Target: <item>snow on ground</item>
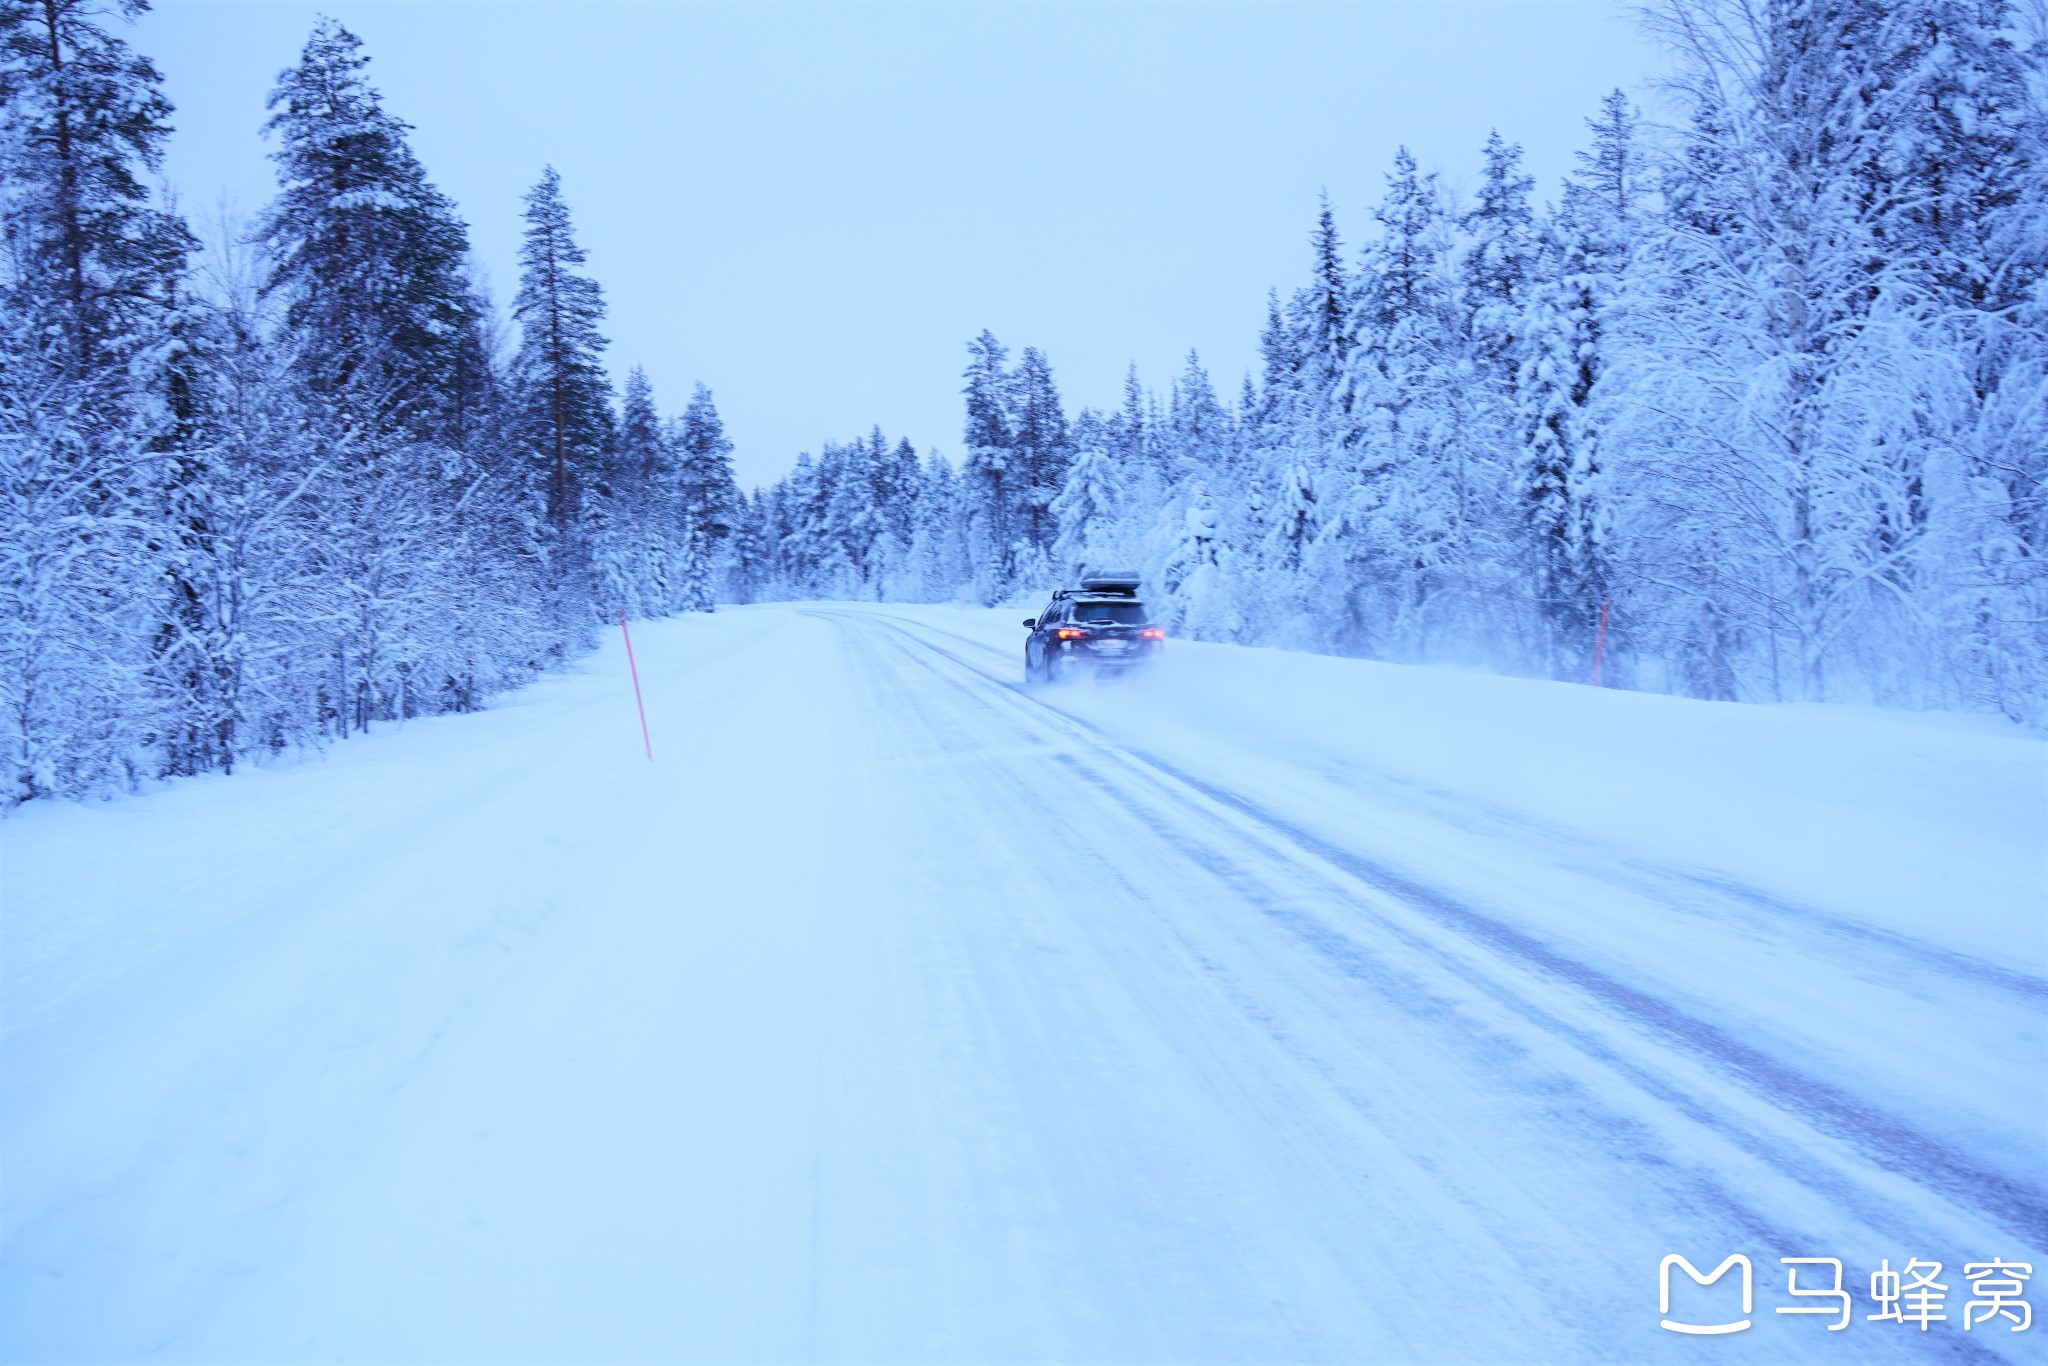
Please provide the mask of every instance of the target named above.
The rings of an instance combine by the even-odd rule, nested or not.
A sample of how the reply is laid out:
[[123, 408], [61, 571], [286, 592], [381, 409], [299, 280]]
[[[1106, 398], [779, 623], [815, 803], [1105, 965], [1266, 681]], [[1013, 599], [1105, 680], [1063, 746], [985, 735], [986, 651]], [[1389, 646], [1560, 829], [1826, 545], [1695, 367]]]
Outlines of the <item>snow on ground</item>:
[[[1175, 642], [1155, 675], [1103, 687], [1021, 688], [1019, 613], [821, 604], [731, 611], [636, 629], [657, 761], [645, 762], [618, 646], [479, 715], [411, 723], [311, 758], [104, 805], [23, 810], [0, 830], [0, 1355], [8, 1359], [1682, 1360], [1710, 1345], [1658, 1329], [1657, 1261], [1747, 1253], [1758, 1271], [1755, 1325], [1711, 1349], [1752, 1360], [2023, 1359], [2034, 1336], [1961, 1328], [1962, 1262], [2047, 1255], [2048, 744], [2019, 734], [1847, 708], [1725, 706], [1485, 676]], [[1869, 1271], [1915, 1256], [1946, 1263], [1951, 1316], [1926, 1332], [1863, 1320]], [[1858, 1318], [1843, 1334], [1788, 1315], [1781, 1256], [1842, 1257]], [[1673, 1313], [1717, 1312], [1681, 1287]]]

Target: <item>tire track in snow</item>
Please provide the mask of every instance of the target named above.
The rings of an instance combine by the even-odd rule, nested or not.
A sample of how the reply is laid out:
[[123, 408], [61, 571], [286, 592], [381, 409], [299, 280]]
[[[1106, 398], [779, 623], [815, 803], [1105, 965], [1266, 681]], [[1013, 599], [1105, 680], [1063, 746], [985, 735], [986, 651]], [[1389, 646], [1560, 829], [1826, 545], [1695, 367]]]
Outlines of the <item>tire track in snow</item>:
[[[1763, 921], [1788, 923], [1812, 935], [1851, 940], [1887, 957], [1884, 965], [1871, 958], [1872, 966], [1914, 973], [1932, 969], [1965, 984], [1998, 988], [2033, 1007], [2048, 1006], [2048, 979], [1949, 948], [1935, 942], [1860, 922], [1813, 906], [1799, 904], [1711, 869], [1686, 869], [1654, 865], [1617, 850], [1580, 831], [1429, 784], [1344, 763], [1317, 766], [1317, 775], [1348, 791], [1366, 793], [1378, 788], [1397, 788], [1407, 800], [1427, 802], [1432, 817], [1477, 834], [1494, 835], [1502, 826], [1519, 834], [1537, 836], [1548, 845], [1570, 845], [1611, 866], [1565, 865], [1571, 870], [1649, 897], [1670, 908], [1685, 910], [1670, 894], [1707, 892], [1759, 914]], [[900, 618], [868, 616], [864, 620], [890, 622], [948, 638], [1007, 664], [1014, 662], [1008, 654], [984, 642], [921, 621], [907, 622]], [[1102, 731], [1058, 708], [1039, 704], [1114, 745]], [[1016, 684], [979, 668], [985, 678], [1013, 691]]]
[[1152, 754], [1121, 745], [1095, 726], [1025, 694], [1013, 684], [924, 637], [897, 619], [859, 612], [819, 613], [883, 627], [1000, 690], [995, 694], [1023, 714], [1149, 776], [1169, 793], [1175, 788], [1239, 815], [1282, 841], [1428, 917], [1462, 938], [1539, 976], [1567, 985], [1606, 1009], [1713, 1066], [1752, 1095], [1853, 1148], [1872, 1164], [1982, 1215], [2035, 1248], [2048, 1248], [2048, 1190], [1984, 1166], [1950, 1143], [1837, 1087], [1805, 1074], [1717, 1026], [1551, 947], [1529, 934], [1352, 850], [1347, 849]]
[[[1625, 1056], [1597, 1031], [1573, 1022], [1381, 911], [1371, 895], [1360, 896], [1358, 882], [1255, 824], [1247, 827], [1109, 745], [1081, 736], [1078, 746], [1117, 763], [1120, 780], [1061, 751], [1050, 759], [1274, 923], [1340, 977], [1394, 1003], [1418, 1023], [1440, 1030], [1449, 1018], [1459, 1020], [1466, 1055], [1491, 1068], [1499, 1086], [1535, 1097], [1559, 1084], [1570, 1086], [1578, 1135], [1600, 1142], [1618, 1161], [1676, 1167], [1661, 1153], [1629, 1139], [1640, 1122], [1617, 1111], [1575, 1080], [1533, 1080], [1524, 1068], [1499, 1063], [1503, 1048], [1518, 1062], [1527, 1051], [1522, 1041], [1472, 1017], [1410, 970], [1396, 967], [1356, 936], [1273, 895], [1275, 888], [1300, 886], [1304, 877], [1398, 943], [1456, 979], [1476, 995], [1567, 1045], [1679, 1116], [1874, 1227], [1907, 1236], [1919, 1234], [1884, 1198], [1844, 1173], [1816, 1166], [1809, 1154], [1782, 1136], [1768, 1136], [1714, 1111], [1683, 1083]], [[1805, 1246], [1807, 1242], [1732, 1195], [1718, 1178], [1689, 1168], [1678, 1179], [1688, 1197], [1770, 1247]], [[982, 714], [1005, 719], [1045, 749], [1043, 718], [1018, 711], [1013, 698], [964, 682], [905, 637], [896, 641], [899, 655], [950, 687]], [[1262, 1010], [1244, 1011], [1285, 1053], [1321, 1077], [1361, 1113], [1375, 1114], [1375, 1107], [1340, 1080], [1329, 1062], [1277, 1028]], [[1198, 820], [1214, 845], [1189, 839], [1189, 819]], [[1240, 862], [1244, 851], [1255, 853], [1260, 868]], [[1238, 855], [1219, 852], [1225, 842], [1238, 847]], [[1381, 893], [1383, 904], [1405, 905]], [[1233, 1000], [1250, 999], [1232, 987]]]
[[[1400, 1239], [1429, 1243], [1442, 1225], [1416, 1229], [1417, 1212], [1440, 1202], [1461, 1212], [1468, 1246], [1489, 1245], [1530, 1289], [1529, 1298], [1495, 1305], [1501, 1314], [1558, 1313], [1592, 1265], [1605, 1281], [1625, 1275], [1578, 1239], [1492, 1159], [1488, 1124], [1470, 1128], [1462, 1119], [1475, 1101], [1488, 1112], [1542, 1111], [1540, 1144], [1576, 1155], [1633, 1124], [1550, 1066], [1530, 1070], [1521, 1043], [1490, 1008], [1445, 998], [1437, 975], [1392, 955], [1359, 956], [1348, 971], [1267, 918], [1209, 914], [1214, 885], [1270, 916], [1327, 894], [1321, 880], [1228, 817], [1184, 807], [1079, 763], [1067, 742], [925, 649], [835, 614], [849, 650], [863, 662], [878, 726], [921, 764], [940, 762], [963, 809], [998, 812], [1036, 846], [1057, 844], [1066, 872], [1087, 885], [1113, 885], [1136, 916], [1083, 932], [1098, 965], [1081, 976], [1114, 981], [1185, 1053], [1187, 1070], [1218, 1096], [1262, 1095], [1243, 1120], [1259, 1145], [1343, 1152], [1334, 1165], [1351, 1179], [1394, 1180], [1403, 1195], [1369, 1207]], [[1363, 1020], [1425, 1031], [1434, 1065], [1408, 1058], [1388, 1072], [1358, 1026]], [[1298, 1208], [1288, 1225], [1340, 1263], [1355, 1265], [1352, 1235], [1371, 1220], [1338, 1227]], [[1726, 1211], [1735, 1205], [1711, 1180], [1689, 1175], [1680, 1193], [1654, 1178], [1649, 1186], [1682, 1206]], [[1556, 1358], [1582, 1361], [1608, 1328], [1596, 1308], [1569, 1317], [1573, 1344]], [[1472, 1068], [1483, 1080], [1460, 1086], [1442, 1106], [1442, 1066]], [[1324, 1353], [1264, 1350], [1265, 1359], [1350, 1359], [1350, 1345]], [[1147, 835], [1143, 865], [1153, 876], [1133, 881], [1129, 850]], [[1620, 1160], [1646, 1168], [1664, 1165], [1644, 1152]], [[1750, 1233], [1766, 1221], [1750, 1214], [1739, 1225]]]
[[1577, 862], [1557, 864], [1569, 871], [1590, 876], [1681, 911], [1693, 909], [1685, 898], [1705, 894], [1718, 898], [1752, 924], [1790, 926], [1814, 942], [1853, 941], [1866, 950], [1865, 963], [1875, 968], [1919, 973], [1930, 969], [1971, 987], [1992, 987], [2036, 1008], [2048, 1006], [2048, 980], [1925, 940], [1868, 924], [1812, 906], [1799, 904], [1712, 870], [1663, 867], [1626, 854], [1580, 831], [1395, 775], [1366, 771], [1350, 763], [1318, 766], [1317, 774], [1346, 791], [1364, 794], [1379, 789], [1396, 789], [1410, 804], [1425, 804], [1431, 817], [1479, 835], [1498, 836], [1502, 829], [1539, 839], [1545, 847], [1570, 847], [1608, 866]]

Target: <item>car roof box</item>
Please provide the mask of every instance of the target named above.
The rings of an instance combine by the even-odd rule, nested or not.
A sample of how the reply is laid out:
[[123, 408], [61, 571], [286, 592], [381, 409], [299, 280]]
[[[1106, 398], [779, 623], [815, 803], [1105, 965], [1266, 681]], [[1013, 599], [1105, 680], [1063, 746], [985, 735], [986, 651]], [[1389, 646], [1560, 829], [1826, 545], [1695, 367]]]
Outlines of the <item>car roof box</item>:
[[1104, 570], [1085, 573], [1080, 580], [1080, 587], [1084, 592], [1114, 594], [1135, 595], [1140, 583], [1140, 576], [1136, 571]]

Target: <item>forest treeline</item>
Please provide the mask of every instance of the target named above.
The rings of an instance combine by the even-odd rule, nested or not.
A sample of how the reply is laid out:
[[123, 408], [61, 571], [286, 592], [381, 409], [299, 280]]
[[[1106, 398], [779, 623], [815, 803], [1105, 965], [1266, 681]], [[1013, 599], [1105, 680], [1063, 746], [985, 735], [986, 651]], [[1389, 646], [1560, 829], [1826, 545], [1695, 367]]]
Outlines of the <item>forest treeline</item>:
[[1064, 415], [1045, 356], [1026, 348], [1015, 363], [987, 332], [969, 345], [964, 458], [958, 470], [873, 437], [828, 447], [748, 505], [747, 593], [998, 602], [1106, 562], [1140, 567], [1174, 630], [1198, 637], [1588, 679], [1606, 611], [1604, 681], [1713, 699], [1851, 699], [2048, 719], [2048, 76], [2048, 9], [1950, 0], [1661, 0], [1648, 19], [1674, 55], [1676, 126], [1650, 130], [1620, 92], [1604, 100], [1558, 202], [1541, 205], [1515, 145], [1495, 134], [1480, 151], [1476, 192], [1464, 203], [1402, 150], [1359, 248], [1347, 251], [1327, 204], [1312, 232], [1306, 281], [1269, 301], [1260, 372], [1221, 396], [1194, 354], [1161, 396], [1131, 374], [1118, 409]]
[[736, 490], [720, 416], [702, 387], [667, 421], [638, 370], [618, 394], [603, 364], [603, 293], [586, 273], [556, 173], [546, 170], [527, 196], [511, 325], [477, 285], [464, 222], [429, 179], [368, 77], [362, 44], [335, 21], [322, 21], [268, 98], [278, 195], [253, 224], [228, 226], [209, 248], [147, 188], [170, 128], [158, 73], [122, 39], [119, 23], [145, 7], [129, 0], [0, 0], [0, 250], [0, 803], [129, 788], [146, 779], [229, 769], [244, 757], [346, 736], [380, 721], [465, 709], [588, 646], [603, 617], [709, 608]]
[[874, 433], [824, 446], [767, 489], [740, 492], [713, 397], [702, 386], [666, 418], [638, 370], [616, 387], [604, 364], [603, 306], [552, 169], [527, 194], [517, 293], [504, 311], [477, 284], [463, 220], [421, 167], [346, 29], [323, 20], [269, 97], [278, 194], [261, 216], [208, 242], [148, 188], [171, 126], [157, 71], [121, 37], [140, 0], [0, 0], [0, 803], [124, 789], [426, 713], [464, 710], [587, 647], [603, 620], [792, 597], [1004, 603], [1106, 562], [1140, 567], [1169, 626], [1189, 636], [1584, 678], [1606, 612], [1606, 681], [1718, 699], [1850, 698], [2048, 716], [2048, 18], [2038, 0], [1658, 0], [1647, 18], [1673, 54], [1670, 127], [1649, 128], [1619, 92], [1593, 113], [1578, 171], [1545, 203], [1510, 141], [1490, 138], [1469, 200], [1399, 153], [1370, 227], [1348, 244], [1327, 204], [1309, 236], [1305, 282], [1269, 300], [1259, 371], [1222, 395], [1195, 355], [1161, 392], [1132, 372], [1114, 411], [1066, 408], [1045, 355], [983, 334], [969, 344], [959, 462]]

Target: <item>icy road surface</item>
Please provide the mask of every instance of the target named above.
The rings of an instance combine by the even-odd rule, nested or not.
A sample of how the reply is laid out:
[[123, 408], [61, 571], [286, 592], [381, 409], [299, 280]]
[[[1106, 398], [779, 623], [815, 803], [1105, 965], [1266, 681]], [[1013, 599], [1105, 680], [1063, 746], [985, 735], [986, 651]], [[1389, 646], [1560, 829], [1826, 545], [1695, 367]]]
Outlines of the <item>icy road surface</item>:
[[[94, 807], [27, 809], [6, 823], [0, 1061], [0, 1354], [11, 1359], [804, 1359], [890, 1361], [2041, 1361], [2044, 1327], [1962, 1326], [1966, 1261], [2031, 1261], [2035, 1309], [2048, 1307], [2045, 751], [2038, 739], [1847, 709], [1735, 707], [1177, 642], [1159, 675], [1122, 687], [1024, 691], [1017, 614], [818, 605], [740, 610], [638, 628], [657, 762], [644, 762], [619, 646], [484, 713], [394, 727], [313, 758]], [[1757, 1268], [1752, 1328], [1716, 1341], [1659, 1329], [1658, 1262], [1671, 1252], [1706, 1270], [1737, 1252]], [[1878, 1259], [1942, 1261], [1947, 1318], [1924, 1330], [1865, 1319]], [[1842, 1258], [1856, 1319], [1787, 1315], [1785, 1256]], [[1707, 1324], [1738, 1317], [1729, 1282], [1697, 1291], [1680, 1277], [1672, 1314]]]

